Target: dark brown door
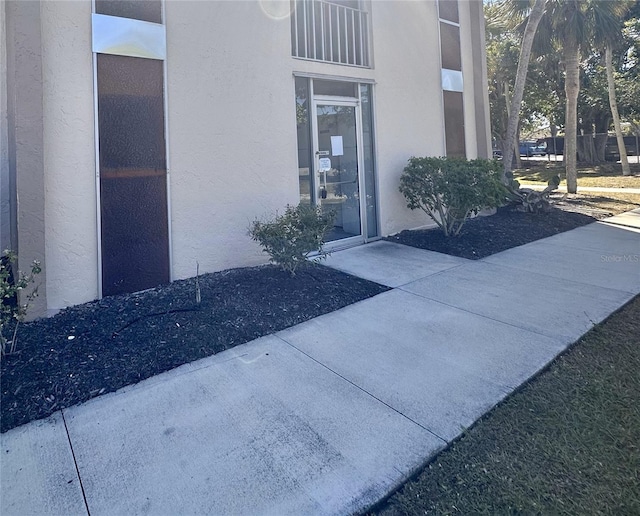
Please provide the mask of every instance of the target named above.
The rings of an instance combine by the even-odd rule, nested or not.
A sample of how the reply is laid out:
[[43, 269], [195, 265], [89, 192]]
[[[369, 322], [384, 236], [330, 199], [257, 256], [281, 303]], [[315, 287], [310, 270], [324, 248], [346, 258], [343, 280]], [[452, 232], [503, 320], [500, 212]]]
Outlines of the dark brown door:
[[105, 54], [97, 54], [101, 224], [102, 289], [103, 296], [138, 291], [168, 282], [170, 278], [169, 265], [166, 150], [165, 143], [163, 61]]

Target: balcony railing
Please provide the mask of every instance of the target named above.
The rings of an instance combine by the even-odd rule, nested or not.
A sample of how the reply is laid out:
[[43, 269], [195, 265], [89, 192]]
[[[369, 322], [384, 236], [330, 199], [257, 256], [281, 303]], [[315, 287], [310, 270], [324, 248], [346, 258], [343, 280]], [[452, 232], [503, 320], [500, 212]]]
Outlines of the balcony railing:
[[295, 57], [362, 67], [370, 67], [369, 32], [368, 12], [341, 4], [346, 3], [358, 4], [353, 1], [349, 2], [345, 1], [335, 3], [323, 0], [292, 0], [294, 5], [293, 13], [291, 18], [292, 44], [292, 55]]

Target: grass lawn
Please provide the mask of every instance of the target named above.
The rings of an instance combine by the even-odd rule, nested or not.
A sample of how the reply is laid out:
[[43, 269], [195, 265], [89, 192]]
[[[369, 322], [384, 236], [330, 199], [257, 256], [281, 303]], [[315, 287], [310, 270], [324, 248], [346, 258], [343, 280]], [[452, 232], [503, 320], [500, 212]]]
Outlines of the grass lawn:
[[[621, 165], [617, 164], [607, 164], [595, 166], [583, 167], [578, 166], [578, 186], [589, 187], [628, 188], [640, 188], [640, 164], [631, 163], [630, 168], [633, 175], [627, 176], [622, 175]], [[529, 168], [514, 170], [514, 176], [523, 184], [546, 184], [548, 180], [556, 174], [560, 176], [561, 180], [561, 187], [566, 186], [566, 182], [564, 172], [564, 167], [560, 164], [549, 163], [542, 161], [528, 162], [534, 165]]]
[[400, 514], [640, 514], [640, 296], [584, 336], [567, 352], [558, 358], [542, 373], [485, 416], [450, 447], [438, 455], [415, 480], [408, 483], [377, 512], [386, 516]]
[[622, 192], [608, 192], [604, 193], [596, 192], [586, 192], [578, 190], [578, 194], [565, 194], [561, 192], [556, 192], [551, 195], [552, 203], [557, 206], [563, 205], [582, 213], [593, 214], [600, 212], [613, 215], [640, 208], [640, 194], [634, 194]]
[[566, 182], [564, 174], [564, 167], [542, 161], [538, 161], [530, 168], [514, 170], [514, 176], [523, 185], [545, 185], [551, 177], [557, 174], [561, 179], [560, 188], [552, 194], [552, 201], [557, 205], [569, 206], [580, 212], [589, 214], [616, 214], [640, 208], [640, 194], [621, 192], [586, 192], [579, 187], [634, 188], [640, 189], [640, 164], [630, 164], [633, 176], [622, 176], [621, 164], [610, 164], [587, 167], [578, 167], [578, 193], [565, 195], [566, 189]]

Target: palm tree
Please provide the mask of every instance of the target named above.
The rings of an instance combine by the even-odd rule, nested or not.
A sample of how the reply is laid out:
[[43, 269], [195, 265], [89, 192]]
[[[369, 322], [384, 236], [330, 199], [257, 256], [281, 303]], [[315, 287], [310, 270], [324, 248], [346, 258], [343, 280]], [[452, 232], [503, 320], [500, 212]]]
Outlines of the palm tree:
[[520, 55], [519, 57], [513, 94], [508, 112], [508, 120], [505, 140], [503, 148], [503, 161], [505, 178], [511, 170], [513, 156], [516, 151], [516, 136], [527, 73], [534, 39], [538, 25], [544, 14], [545, 8], [546, 0], [536, 0], [528, 16], [522, 40]]
[[605, 50], [605, 65], [607, 77], [609, 100], [614, 126], [622, 167], [623, 175], [627, 176], [632, 174], [631, 173], [621, 128], [616, 96], [613, 63], [613, 49], [614, 45], [620, 38], [622, 31], [622, 15], [629, 11], [635, 2], [635, 0], [627, 0], [619, 3], [620, 28], [615, 32], [603, 35]]
[[547, 0], [545, 13], [539, 25], [535, 42], [538, 53], [543, 53], [555, 44], [562, 46], [565, 72], [565, 94], [566, 98], [564, 158], [568, 193], [577, 193], [577, 103], [580, 85], [580, 71], [581, 51], [591, 50], [593, 43], [600, 44], [611, 41], [611, 37], [621, 32], [620, 21], [627, 8], [626, 2], [606, 0]]
[[626, 149], [622, 133], [619, 114], [617, 106], [613, 69], [612, 48], [611, 44], [607, 44], [605, 50], [605, 60], [607, 76], [609, 100], [613, 119], [616, 136], [622, 167], [623, 175], [627, 176], [631, 175]]

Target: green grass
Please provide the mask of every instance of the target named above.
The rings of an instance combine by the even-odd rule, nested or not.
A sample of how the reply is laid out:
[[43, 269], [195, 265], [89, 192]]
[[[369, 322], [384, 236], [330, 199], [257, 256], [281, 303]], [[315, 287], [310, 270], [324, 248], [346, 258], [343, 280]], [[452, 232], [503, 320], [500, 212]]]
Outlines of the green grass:
[[415, 481], [410, 481], [377, 512], [386, 516], [402, 514], [640, 514], [640, 296], [633, 301], [587, 334], [548, 368], [488, 414], [430, 463]]
[[559, 207], [566, 206], [570, 206], [574, 209], [588, 214], [592, 213], [603, 212], [613, 215], [640, 208], [640, 194], [634, 194], [623, 192], [608, 192], [604, 193], [594, 192], [586, 192], [578, 190], [578, 194], [565, 195], [560, 192], [552, 193], [551, 197], [553, 205]]
[[[631, 163], [630, 168], [633, 175], [627, 176], [622, 175], [621, 165], [617, 164], [607, 164], [595, 166], [582, 167], [578, 167], [578, 186], [595, 187], [632, 188], [640, 188], [640, 164]], [[536, 184], [534, 183], [546, 184], [550, 178], [557, 174], [561, 179], [561, 186], [566, 186], [566, 182], [564, 172], [564, 167], [560, 164], [537, 162], [532, 162], [536, 164], [529, 168], [514, 170], [514, 176], [523, 184]]]
[[581, 187], [640, 188], [640, 164], [630, 164], [633, 176], [622, 176], [621, 164], [609, 164], [578, 168], [578, 194], [565, 197], [562, 192], [566, 192], [566, 183], [563, 167], [552, 163], [536, 162], [527, 162], [536, 164], [530, 168], [514, 170], [514, 177], [524, 186], [533, 184], [544, 185], [555, 175], [559, 175], [561, 179], [560, 187], [552, 196], [552, 202], [556, 203], [562, 198], [562, 203], [574, 205], [578, 210], [600, 212], [606, 212], [610, 214], [616, 214], [635, 209], [640, 208], [640, 194], [625, 192], [593, 192], [581, 190]]

